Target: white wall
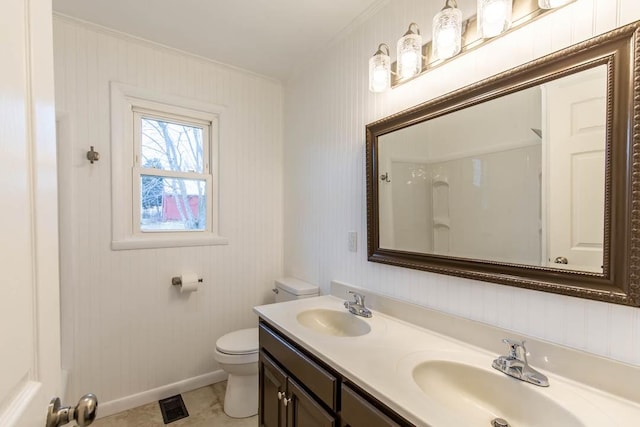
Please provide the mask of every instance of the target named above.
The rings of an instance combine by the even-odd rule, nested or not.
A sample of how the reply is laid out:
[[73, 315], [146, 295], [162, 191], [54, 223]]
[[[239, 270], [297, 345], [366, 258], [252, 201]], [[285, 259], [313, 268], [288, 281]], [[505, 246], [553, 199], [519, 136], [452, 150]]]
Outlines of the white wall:
[[[430, 32], [430, 20], [441, 6], [441, 2], [417, 0], [394, 0], [323, 52], [315, 55], [316, 61], [301, 71], [285, 88], [285, 147], [284, 151], [285, 201], [285, 272], [319, 284], [326, 293], [331, 279], [338, 280], [430, 307], [640, 366], [640, 309], [456, 278], [368, 262], [366, 256], [365, 124], [588, 38], [640, 18], [640, 4], [635, 0], [582, 0], [554, 13], [385, 94], [376, 95], [368, 92], [367, 61], [382, 41], [393, 46], [406, 29], [408, 23], [415, 20], [425, 35]], [[356, 254], [348, 251], [346, 233], [351, 230], [358, 231], [360, 248]]]
[[421, 162], [432, 163], [446, 161], [453, 159], [510, 149], [524, 145], [540, 144], [540, 138], [531, 131], [532, 128], [540, 129], [542, 112], [541, 95], [541, 87], [537, 86], [460, 110], [383, 135], [378, 138], [379, 162], [384, 163], [388, 158], [414, 161], [418, 158]]
[[[269, 301], [274, 278], [282, 273], [282, 120], [283, 96], [281, 84], [259, 76], [63, 17], [54, 17], [55, 82], [59, 125], [59, 161], [61, 212], [61, 267], [63, 354], [63, 367], [70, 370], [70, 402], [89, 391], [96, 393], [103, 403], [218, 370], [213, 358], [216, 338], [231, 330], [255, 325], [256, 319], [251, 307]], [[111, 80], [174, 95], [226, 106], [221, 123], [220, 154], [220, 234], [229, 239], [229, 245], [224, 246], [116, 251], [111, 251], [111, 210], [109, 84]], [[205, 279], [200, 291], [185, 299], [170, 286], [171, 277], [183, 271], [195, 271]], [[84, 157], [91, 144], [101, 153], [100, 161], [92, 165]]]

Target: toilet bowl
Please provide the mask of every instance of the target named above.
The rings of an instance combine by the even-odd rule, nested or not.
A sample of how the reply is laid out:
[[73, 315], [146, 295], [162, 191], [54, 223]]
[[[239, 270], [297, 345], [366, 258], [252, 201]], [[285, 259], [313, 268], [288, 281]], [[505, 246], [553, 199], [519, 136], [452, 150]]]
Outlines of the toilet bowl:
[[[224, 402], [224, 413], [233, 418], [243, 418], [255, 415], [258, 411], [258, 327], [232, 331], [217, 339], [214, 357], [221, 369], [228, 373], [227, 385]], [[318, 287], [294, 278], [283, 278], [275, 281], [275, 302], [280, 302], [316, 296], [320, 293]]]
[[258, 394], [257, 378], [258, 370], [258, 328], [250, 328], [231, 332], [221, 337], [216, 343], [215, 358], [221, 369], [228, 373], [228, 377], [224, 403], [224, 412], [229, 416], [235, 418], [243, 418], [257, 414]]

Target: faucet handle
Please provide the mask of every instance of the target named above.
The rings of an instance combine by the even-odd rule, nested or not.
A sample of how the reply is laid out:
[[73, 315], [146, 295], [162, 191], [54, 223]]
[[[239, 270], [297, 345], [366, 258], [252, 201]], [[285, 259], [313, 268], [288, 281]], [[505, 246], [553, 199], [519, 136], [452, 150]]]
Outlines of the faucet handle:
[[364, 306], [364, 304], [365, 296], [359, 293], [349, 290], [348, 289], [348, 293], [353, 295], [355, 302], [358, 305]]
[[520, 341], [507, 338], [503, 338], [502, 342], [510, 346], [510, 350], [509, 357], [517, 359], [521, 359], [518, 356], [518, 348], [522, 348], [523, 359], [526, 361], [526, 353], [527, 351], [525, 345], [525, 340]]

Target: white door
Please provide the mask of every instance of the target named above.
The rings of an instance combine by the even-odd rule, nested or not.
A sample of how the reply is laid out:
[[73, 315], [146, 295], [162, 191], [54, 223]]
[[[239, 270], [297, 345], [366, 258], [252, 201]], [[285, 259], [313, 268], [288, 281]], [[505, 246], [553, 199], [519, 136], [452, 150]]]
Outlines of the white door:
[[3, 292], [0, 301], [0, 426], [44, 426], [47, 406], [52, 396], [59, 395], [61, 390], [60, 365], [57, 197], [53, 77], [51, 0], [3, 0], [0, 16], [0, 36], [2, 63], [0, 70], [0, 218], [0, 288]]
[[549, 142], [547, 146], [548, 184], [548, 212], [547, 257], [549, 266], [583, 271], [602, 272], [604, 225], [604, 198], [606, 99], [606, 66], [599, 66], [594, 69], [563, 78], [546, 85], [546, 113], [545, 140]]

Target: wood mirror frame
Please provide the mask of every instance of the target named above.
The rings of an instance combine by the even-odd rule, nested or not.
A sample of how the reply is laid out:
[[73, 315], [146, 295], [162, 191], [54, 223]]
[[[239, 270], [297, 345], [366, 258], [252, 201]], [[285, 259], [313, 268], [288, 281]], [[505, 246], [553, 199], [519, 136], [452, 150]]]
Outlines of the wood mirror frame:
[[[640, 21], [631, 24], [549, 55], [372, 123], [366, 126], [367, 215], [368, 256], [369, 261], [542, 291], [640, 307]], [[516, 264], [380, 248], [378, 184], [378, 138], [382, 135], [462, 109], [599, 65], [607, 65], [607, 101], [603, 273], [561, 270], [542, 266]]]

